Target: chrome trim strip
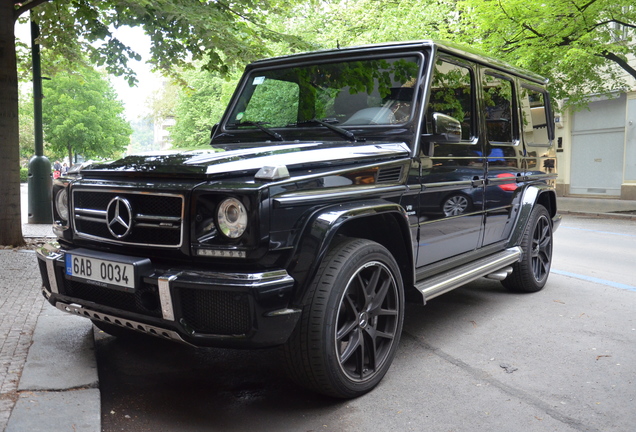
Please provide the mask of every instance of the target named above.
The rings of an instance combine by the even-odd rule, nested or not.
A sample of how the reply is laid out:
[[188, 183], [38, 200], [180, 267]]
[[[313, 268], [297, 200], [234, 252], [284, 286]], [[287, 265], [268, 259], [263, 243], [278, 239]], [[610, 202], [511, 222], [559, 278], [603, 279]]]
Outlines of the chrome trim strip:
[[62, 254], [56, 253], [48, 256], [40, 255], [45, 257], [46, 268], [50, 286], [53, 293], [59, 294], [59, 289], [56, 278], [55, 273], [55, 261], [62, 256]]
[[162, 216], [158, 215], [154, 216], [155, 215], [136, 214], [134, 219], [141, 220], [155, 220], [165, 222], [179, 222], [182, 220], [178, 217]]
[[87, 216], [77, 215], [75, 216], [75, 220], [81, 220], [100, 223], [106, 224], [107, 222], [105, 218], [101, 219]]
[[274, 317], [288, 315], [300, 313], [303, 311], [301, 309], [297, 309], [285, 308], [287, 309], [283, 309], [270, 312], [265, 315], [265, 316], [270, 317]]
[[114, 325], [138, 332], [150, 335], [183, 343], [188, 345], [195, 346], [183, 340], [177, 332], [146, 324], [94, 311], [82, 306], [74, 304], [66, 304], [62, 302], [57, 302], [55, 306], [59, 310], [91, 319]]
[[522, 249], [519, 247], [513, 247], [497, 253], [493, 256], [489, 256], [469, 263], [465, 265], [433, 277], [417, 284], [416, 287], [422, 294], [425, 302], [429, 300], [479, 278], [498, 271], [520, 260], [522, 255]]
[[174, 312], [172, 300], [170, 290], [171, 282], [177, 279], [177, 275], [173, 275], [165, 276], [165, 275], [158, 278], [158, 285], [160, 301], [163, 319], [171, 321], [175, 320], [174, 316]]
[[403, 193], [407, 191], [408, 187], [404, 185], [396, 186], [374, 186], [358, 187], [336, 188], [327, 190], [323, 193], [316, 193], [316, 191], [311, 191], [304, 193], [289, 194], [284, 196], [274, 198], [275, 203], [282, 206], [290, 205], [303, 204], [309, 202], [316, 203], [322, 200], [327, 200], [332, 201], [336, 199], [341, 199], [349, 197], [358, 198], [362, 196], [373, 195], [380, 193]]
[[211, 280], [216, 280], [220, 284], [226, 286], [244, 286], [248, 285], [255, 288], [273, 285], [293, 283], [294, 279], [284, 270], [275, 270], [275, 271], [260, 273], [228, 273], [201, 271], [184, 271], [175, 276], [180, 281], [192, 283], [196, 283], [198, 279], [202, 280], [209, 284]]
[[182, 227], [178, 226], [164, 226], [160, 225], [160, 223], [155, 224], [147, 223], [139, 223], [134, 225], [135, 228], [147, 228], [168, 229], [179, 229]]
[[81, 208], [76, 208], [75, 210], [76, 214], [77, 212], [86, 214], [94, 216], [102, 216], [105, 218], [107, 214], [107, 212], [102, 210], [89, 209]]

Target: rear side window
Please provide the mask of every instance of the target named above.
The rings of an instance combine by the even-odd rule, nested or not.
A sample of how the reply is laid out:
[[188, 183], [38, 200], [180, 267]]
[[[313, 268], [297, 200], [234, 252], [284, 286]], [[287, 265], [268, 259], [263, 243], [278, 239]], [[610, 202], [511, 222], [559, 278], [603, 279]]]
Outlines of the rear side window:
[[521, 87], [520, 97], [522, 120], [522, 129], [525, 144], [531, 146], [549, 146], [551, 142], [550, 136], [551, 129], [548, 120], [549, 111], [546, 103], [547, 97], [546, 92], [523, 83]]
[[489, 143], [508, 144], [513, 144], [515, 140], [514, 127], [515, 120], [513, 116], [514, 110], [513, 82], [503, 76], [494, 74], [486, 73], [482, 82], [484, 98], [484, 116], [486, 123], [486, 132]]

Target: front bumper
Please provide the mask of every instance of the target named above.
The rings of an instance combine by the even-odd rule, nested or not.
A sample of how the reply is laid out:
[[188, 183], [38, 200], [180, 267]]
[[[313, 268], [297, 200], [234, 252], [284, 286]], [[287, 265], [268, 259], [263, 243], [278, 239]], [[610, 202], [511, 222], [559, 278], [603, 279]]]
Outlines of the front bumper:
[[[43, 294], [51, 304], [61, 310], [91, 319], [127, 328], [135, 331], [197, 346], [252, 348], [280, 345], [286, 341], [294, 328], [300, 315], [300, 310], [288, 307], [295, 281], [285, 270], [249, 273], [218, 272], [194, 268], [162, 268], [152, 265], [136, 283], [134, 289], [126, 290], [114, 289], [67, 276], [65, 269], [65, 254], [76, 252], [48, 245], [37, 251], [38, 264], [43, 281]], [[102, 254], [108, 259], [112, 259], [113, 254]], [[99, 253], [92, 251], [93, 256], [100, 257]], [[120, 256], [125, 261], [132, 257]]]

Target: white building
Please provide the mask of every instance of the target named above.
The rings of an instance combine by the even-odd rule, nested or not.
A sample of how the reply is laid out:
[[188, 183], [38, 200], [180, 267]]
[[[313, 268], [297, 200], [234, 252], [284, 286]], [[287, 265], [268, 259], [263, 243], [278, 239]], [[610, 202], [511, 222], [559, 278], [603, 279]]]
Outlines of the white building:
[[[613, 198], [627, 200], [636, 200], [636, 80], [625, 72], [624, 76], [628, 83], [627, 90], [618, 90], [610, 97], [590, 97], [589, 110], [584, 109], [576, 112], [568, 111], [562, 114], [558, 120], [556, 132], [558, 152], [559, 179], [557, 185], [557, 191], [560, 196], [589, 196]], [[636, 65], [636, 58], [630, 58], [630, 65]]]

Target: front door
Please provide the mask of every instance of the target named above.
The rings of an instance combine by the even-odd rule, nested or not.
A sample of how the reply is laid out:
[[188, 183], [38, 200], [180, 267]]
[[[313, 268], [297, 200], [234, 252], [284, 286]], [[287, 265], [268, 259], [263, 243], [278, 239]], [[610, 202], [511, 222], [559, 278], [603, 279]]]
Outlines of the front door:
[[445, 56], [436, 62], [426, 117], [426, 131], [431, 132], [432, 113], [440, 113], [453, 117], [462, 124], [462, 140], [458, 143], [444, 143], [432, 141], [430, 134], [423, 137], [420, 154], [421, 170], [420, 178], [421, 188], [418, 217], [420, 231], [419, 236], [417, 266], [422, 267], [444, 259], [475, 250], [480, 243], [483, 221], [483, 207], [485, 168], [482, 149], [476, 137], [475, 117], [474, 113], [475, 101], [475, 74], [469, 65], [450, 57]]

